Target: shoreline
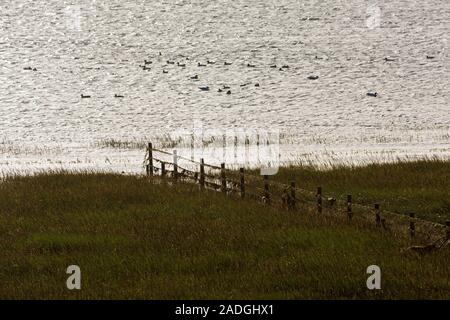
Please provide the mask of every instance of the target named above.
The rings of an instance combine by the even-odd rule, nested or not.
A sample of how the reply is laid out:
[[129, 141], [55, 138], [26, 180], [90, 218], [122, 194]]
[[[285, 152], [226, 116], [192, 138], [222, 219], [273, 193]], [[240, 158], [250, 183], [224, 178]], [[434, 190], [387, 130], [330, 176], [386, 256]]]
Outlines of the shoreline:
[[[211, 147], [190, 149], [185, 147], [176, 149], [180, 156], [198, 161], [203, 157], [207, 163], [218, 165], [223, 162], [227, 164], [227, 166], [253, 168], [261, 167], [269, 161], [279, 166], [302, 165], [312, 166], [318, 169], [325, 169], [335, 166], [363, 166], [375, 163], [394, 163], [399, 161], [408, 162], [420, 160], [435, 159], [446, 161], [450, 160], [450, 148], [447, 143], [430, 148], [407, 146], [402, 147], [381, 145], [369, 147], [365, 146], [354, 147], [346, 145], [330, 147], [324, 146], [280, 145], [272, 145], [267, 148], [253, 145], [247, 146], [241, 145], [237, 147], [229, 146], [224, 149], [220, 147]], [[145, 172], [143, 163], [145, 155], [145, 148], [114, 148], [108, 147], [98, 148], [81, 147], [77, 148], [63, 148], [55, 150], [45, 149], [41, 152], [25, 154], [3, 152], [0, 156], [0, 175], [4, 176], [13, 173], [27, 174], [51, 170], [82, 170], [105, 171], [115, 173], [139, 174]], [[162, 148], [170, 154], [175, 148]], [[433, 152], [437, 147], [441, 152]], [[162, 154], [163, 159], [169, 159]], [[268, 152], [273, 152], [269, 157]]]

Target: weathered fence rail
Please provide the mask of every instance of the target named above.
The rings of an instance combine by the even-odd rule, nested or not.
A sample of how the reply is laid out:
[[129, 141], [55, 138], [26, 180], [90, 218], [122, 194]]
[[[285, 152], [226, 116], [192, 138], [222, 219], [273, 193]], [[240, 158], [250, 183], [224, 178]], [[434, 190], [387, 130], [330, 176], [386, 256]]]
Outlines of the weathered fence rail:
[[[242, 198], [249, 198], [261, 201], [266, 205], [277, 206], [287, 210], [302, 211], [307, 207], [319, 214], [327, 214], [346, 219], [350, 223], [357, 219], [373, 225], [381, 230], [388, 231], [400, 235], [407, 236], [413, 241], [427, 240], [434, 241], [443, 238], [450, 239], [450, 220], [445, 225], [418, 218], [411, 212], [409, 216], [381, 209], [380, 203], [376, 203], [373, 207], [355, 202], [352, 195], [347, 195], [345, 201], [331, 196], [325, 196], [323, 188], [319, 185], [316, 192], [297, 187], [296, 180], [286, 184], [274, 180], [270, 180], [268, 176], [260, 176], [247, 173], [242, 167], [237, 170], [227, 169], [225, 162], [218, 166], [205, 163], [203, 158], [197, 161], [178, 155], [176, 151], [172, 153], [154, 148], [149, 142], [146, 157], [146, 172], [148, 176], [158, 175], [162, 177], [171, 177], [174, 182], [181, 180], [198, 184], [201, 190], [212, 189], [228, 195], [236, 195]], [[158, 153], [167, 157], [172, 157], [170, 161], [155, 157], [154, 153]], [[191, 165], [190, 169], [179, 164], [181, 160]]]

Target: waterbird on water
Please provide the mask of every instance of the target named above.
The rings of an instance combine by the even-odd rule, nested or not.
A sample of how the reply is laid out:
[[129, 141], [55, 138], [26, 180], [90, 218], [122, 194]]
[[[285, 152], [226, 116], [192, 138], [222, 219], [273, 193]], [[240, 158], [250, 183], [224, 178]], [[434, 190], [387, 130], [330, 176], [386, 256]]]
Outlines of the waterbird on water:
[[186, 64], [182, 63], [184, 64], [182, 64], [178, 62], [177, 61], [177, 66], [184, 67], [186, 67]]
[[275, 64], [273, 65], [271, 65], [270, 68], [277, 68], [277, 65]]
[[224, 85], [223, 84], [223, 89], [230, 89], [230, 86]]
[[232, 94], [231, 93], [231, 90], [229, 90], [225, 93], [228, 95]]
[[426, 58], [429, 59], [434, 59], [434, 56], [427, 55]]
[[230, 62], [226, 62], [225, 60], [224, 65], [228, 66], [231, 65], [233, 64]]
[[376, 97], [377, 97], [378, 93], [376, 92], [375, 92], [369, 91], [371, 92], [367, 92], [367, 96]]
[[247, 67], [255, 67], [255, 65], [249, 63], [248, 62]]
[[207, 64], [215, 64], [215, 62], [210, 60], [207, 60]]
[[386, 57], [384, 58], [385, 62], [391, 62], [396, 61], [392, 58]]
[[81, 94], [81, 98], [92, 98], [90, 97], [92, 96], [88, 95]]
[[202, 91], [209, 91], [210, 90], [209, 86], [199, 86], [198, 88]]
[[312, 80], [316, 80], [320, 77], [315, 75], [311, 75], [307, 77], [307, 79]]
[[167, 64], [174, 64], [174, 61], [171, 61], [167, 60]]
[[147, 65], [148, 64], [152, 64], [152, 61], [144, 60], [144, 64]]
[[168, 72], [168, 71], [163, 69], [163, 74], [167, 74]]
[[117, 98], [124, 98], [124, 96], [122, 95], [115, 94], [114, 97]]
[[195, 76], [190, 77], [190, 79], [197, 80], [199, 78], [198, 75], [193, 75]]
[[207, 65], [199, 63], [198, 62], [198, 67], [204, 67]]

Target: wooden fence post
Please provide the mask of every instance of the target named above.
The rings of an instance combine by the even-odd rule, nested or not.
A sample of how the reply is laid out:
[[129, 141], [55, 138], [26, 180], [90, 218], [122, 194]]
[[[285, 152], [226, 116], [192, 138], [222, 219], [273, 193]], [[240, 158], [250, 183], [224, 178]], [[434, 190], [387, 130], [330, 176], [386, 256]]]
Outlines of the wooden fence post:
[[352, 219], [353, 214], [352, 209], [352, 195], [347, 195], [347, 212], [348, 220], [351, 221]]
[[414, 222], [415, 214], [413, 213], [411, 213], [409, 214], [410, 218], [410, 222], [409, 231], [411, 239], [413, 239], [415, 236], [415, 220]]
[[161, 176], [164, 177], [166, 176], [165, 162], [161, 162]]
[[178, 163], [177, 150], [174, 150], [173, 153], [173, 165], [174, 169], [173, 176], [176, 181], [178, 178]]
[[317, 209], [318, 213], [322, 213], [322, 187], [318, 187], [317, 190]]
[[205, 187], [205, 175], [204, 164], [204, 160], [202, 157], [200, 160], [200, 186], [202, 191]]
[[240, 168], [240, 194], [241, 198], [244, 198], [245, 196], [245, 181], [244, 172], [244, 168]]
[[381, 217], [380, 206], [379, 204], [375, 204], [374, 206], [375, 210], [375, 219], [376, 225], [377, 227], [381, 227]]
[[148, 164], [146, 169], [147, 173], [147, 176], [152, 176], [153, 174], [153, 156], [152, 152], [153, 148], [152, 147], [152, 143], [148, 143], [148, 157], [149, 159]]
[[268, 175], [264, 175], [264, 193], [263, 202], [269, 205], [270, 201], [269, 184]]
[[288, 208], [293, 209], [293, 210], [296, 209], [296, 195], [295, 193], [296, 185], [295, 181], [291, 181], [290, 187], [291, 191], [290, 198], [290, 202], [288, 204]]
[[226, 175], [225, 168], [225, 163], [221, 163], [221, 191], [224, 193], [228, 192], [227, 191]]

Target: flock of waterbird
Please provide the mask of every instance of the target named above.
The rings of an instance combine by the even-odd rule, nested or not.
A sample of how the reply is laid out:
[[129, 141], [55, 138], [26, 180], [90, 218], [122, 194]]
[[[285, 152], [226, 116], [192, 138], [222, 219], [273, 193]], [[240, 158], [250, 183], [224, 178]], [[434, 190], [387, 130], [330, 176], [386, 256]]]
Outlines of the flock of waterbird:
[[[166, 60], [165, 64], [162, 69], [162, 73], [166, 74], [170, 72], [164, 67], [165, 66], [175, 65], [181, 68], [186, 68], [186, 62], [176, 62], [172, 60]], [[139, 64], [139, 67], [144, 71], [149, 71], [156, 67], [156, 63], [151, 60], [144, 59], [143, 64]], [[218, 93], [224, 92], [229, 95], [233, 94], [229, 85], [223, 85], [217, 89]], [[285, 71], [289, 69], [289, 65], [283, 65], [279, 66], [275, 64], [272, 64], [268, 67], [272, 69], [277, 69], [280, 71]], [[216, 61], [212, 61], [207, 58], [206, 63], [197, 62], [197, 67], [205, 67], [216, 64]], [[200, 91], [210, 91], [211, 87], [207, 85], [203, 85], [198, 87]], [[378, 92], [374, 91], [369, 91], [366, 95], [370, 97], [378, 97]], [[37, 68], [28, 66], [23, 68], [24, 70], [38, 72]], [[315, 75], [310, 75], [305, 78], [311, 80], [315, 80], [319, 79], [319, 76]], [[196, 74], [189, 77], [189, 79], [195, 81], [200, 79], [199, 75]], [[386, 62], [395, 62], [396, 59], [389, 57], [385, 57], [384, 60]], [[247, 63], [244, 67], [251, 68], [256, 68], [256, 64]], [[83, 94], [82, 92], [81, 97], [83, 99], [91, 98], [91, 95]], [[124, 98], [124, 95], [118, 94], [114, 94], [114, 98]], [[234, 63], [225, 61], [223, 63], [224, 66], [230, 66]], [[430, 55], [426, 55], [426, 59], [434, 59], [435, 57]], [[245, 83], [240, 85], [240, 87], [244, 87], [252, 84], [249, 83]], [[253, 84], [256, 87], [260, 87], [260, 84], [258, 82]], [[158, 52], [159, 60], [161, 60], [162, 53]], [[315, 59], [322, 59], [321, 57], [315, 56]], [[191, 60], [187, 57], [184, 58], [188, 61]]]
[[[145, 71], [151, 70], [154, 65], [153, 61], [144, 59], [144, 63], [138, 66]], [[175, 65], [182, 68], [187, 67], [185, 62], [182, 63], [171, 60], [166, 60], [166, 66]], [[289, 65], [285, 65], [279, 66], [275, 64], [272, 64], [268, 67], [272, 69], [277, 69], [280, 71], [285, 71], [289, 69]], [[216, 64], [216, 61], [212, 61], [207, 58], [206, 63], [197, 62], [197, 67], [205, 67]], [[232, 94], [231, 87], [227, 85], [223, 85], [222, 87], [219, 87], [218, 92], [223, 92], [227, 89], [226, 94]], [[372, 90], [368, 92], [365, 94], [370, 97], [378, 97], [378, 92]], [[210, 86], [206, 85], [197, 87], [202, 91], [210, 91]], [[320, 76], [316, 75], [310, 75], [305, 78], [311, 80], [318, 80]], [[252, 68], [256, 68], [256, 64], [246, 63], [243, 67]], [[396, 59], [389, 57], [385, 57], [384, 60], [386, 62], [395, 62]], [[199, 80], [198, 74], [189, 77], [192, 80]], [[234, 63], [225, 61], [223, 63], [224, 66], [230, 66]], [[167, 71], [163, 66], [162, 73], [167, 75], [168, 70]], [[426, 59], [434, 59], [434, 56], [426, 55]], [[249, 83], [240, 84], [241, 88], [251, 84]], [[260, 84], [258, 82], [253, 85], [256, 87], [260, 87]], [[323, 59], [316, 55], [314, 59]], [[158, 55], [161, 59], [162, 54], [160, 51]], [[190, 60], [187, 56], [185, 60]]]
[[[162, 69], [162, 73], [166, 74], [170, 72], [164, 67], [172, 65], [182, 68], [186, 68], [186, 63], [184, 60], [183, 62], [170, 60], [166, 60], [164, 65]], [[156, 67], [156, 63], [151, 60], [144, 59], [144, 63], [139, 65], [140, 68], [145, 71], [149, 71]], [[207, 59], [206, 62], [196, 62], [196, 66], [200, 68], [206, 67], [210, 65], [216, 65], [218, 62]], [[221, 85], [217, 90], [218, 93], [224, 92], [229, 95], [232, 95], [231, 86], [227, 85]], [[289, 69], [289, 65], [278, 66], [274, 64], [269, 67], [280, 71], [284, 71]], [[210, 91], [211, 87], [208, 85], [202, 85], [197, 87], [201, 91]], [[189, 75], [189, 79], [195, 81], [200, 80], [199, 74], [195, 74], [190, 76]], [[243, 66], [249, 68], [254, 68], [258, 67], [254, 64], [248, 63]], [[231, 66], [234, 62], [224, 61], [222, 66]], [[319, 77], [315, 75], [312, 75], [307, 78], [313, 80], [317, 80]], [[250, 83], [245, 83], [240, 85], [240, 87], [244, 87], [252, 84]], [[253, 84], [256, 87], [260, 87], [260, 84], [258, 82]], [[191, 60], [187, 57], [185, 57], [186, 62]], [[161, 51], [158, 56], [161, 57]]]

